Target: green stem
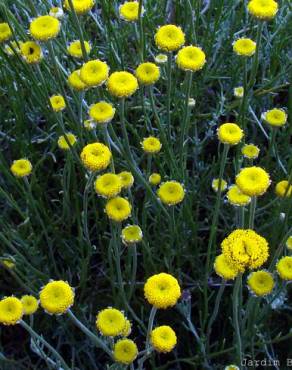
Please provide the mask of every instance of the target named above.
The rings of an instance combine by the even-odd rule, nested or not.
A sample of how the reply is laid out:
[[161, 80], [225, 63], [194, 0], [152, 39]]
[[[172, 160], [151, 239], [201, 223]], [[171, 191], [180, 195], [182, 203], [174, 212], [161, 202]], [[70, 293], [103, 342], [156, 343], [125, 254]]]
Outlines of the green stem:
[[252, 197], [251, 200], [250, 206], [249, 219], [249, 228], [252, 229], [254, 228], [255, 210], [256, 211], [257, 198], [256, 197]]
[[169, 52], [167, 55], [167, 99], [166, 103], [167, 111], [167, 121], [168, 139], [170, 143], [171, 141], [171, 87], [172, 83], [171, 78], [172, 56], [173, 55]]
[[259, 20], [258, 24], [256, 40], [256, 50], [254, 58], [251, 72], [250, 79], [248, 86], [248, 90], [249, 90], [254, 86], [258, 69], [259, 63], [259, 53], [261, 41], [262, 33], [264, 22], [260, 21]]
[[237, 357], [237, 361], [240, 365], [242, 362], [242, 358], [245, 356], [242, 352], [242, 344], [240, 328], [241, 316], [241, 309], [240, 305], [241, 299], [240, 297], [242, 281], [242, 276], [240, 273], [236, 278], [233, 291], [233, 320], [235, 332], [236, 351]]
[[186, 85], [185, 100], [184, 115], [180, 139], [180, 147], [179, 145], [180, 151], [180, 159], [182, 163], [184, 159], [184, 152], [187, 152], [187, 150], [184, 150], [184, 145], [185, 137], [187, 136], [189, 123], [190, 113], [189, 101], [192, 82], [193, 73], [190, 71], [188, 71], [186, 77]]
[[157, 310], [153, 305], [152, 307], [149, 318], [147, 332], [146, 340], [146, 344], [145, 349], [147, 354], [148, 353], [150, 349], [150, 336], [153, 329], [153, 326], [155, 317]]
[[143, 8], [143, 0], [139, 0], [138, 17], [139, 24], [140, 42], [140, 54], [141, 62], [145, 61], [144, 60], [145, 54], [145, 44], [144, 33], [143, 20], [143, 16], [142, 12]]

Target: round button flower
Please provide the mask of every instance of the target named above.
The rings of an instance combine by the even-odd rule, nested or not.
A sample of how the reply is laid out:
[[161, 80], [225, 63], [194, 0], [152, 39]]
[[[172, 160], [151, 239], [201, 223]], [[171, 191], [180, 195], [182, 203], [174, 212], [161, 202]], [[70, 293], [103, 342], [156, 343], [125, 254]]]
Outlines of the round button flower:
[[127, 189], [131, 188], [134, 183], [134, 178], [131, 172], [127, 171], [123, 171], [119, 173], [118, 174], [118, 175], [121, 181], [123, 190], [124, 189]]
[[158, 66], [153, 63], [149, 62], [146, 62], [139, 65], [135, 72], [137, 78], [140, 84], [145, 85], [149, 85], [153, 84], [159, 79], [160, 75], [160, 71]]
[[6, 325], [14, 325], [18, 323], [22, 318], [23, 314], [23, 306], [20, 300], [15, 297], [11, 296], [12, 297], [7, 297], [2, 299], [0, 302], [0, 323]]
[[158, 352], [165, 353], [171, 352], [177, 343], [177, 339], [176, 335], [174, 331], [170, 326], [165, 325], [156, 328], [151, 332], [150, 337], [150, 342], [155, 350]]
[[65, 109], [66, 108], [66, 104], [64, 99], [63, 96], [59, 95], [55, 95], [51, 97], [50, 98], [50, 103], [51, 107], [55, 112], [59, 112]]
[[214, 269], [217, 275], [221, 277], [225, 280], [228, 280], [233, 279], [237, 276], [239, 272], [238, 269], [235, 268], [234, 265], [230, 264], [228, 260], [225, 258], [224, 254], [220, 254], [222, 255], [217, 256], [214, 263]]
[[263, 270], [253, 272], [248, 276], [247, 281], [248, 288], [249, 288], [251, 292], [257, 296], [264, 296], [271, 293], [274, 287], [275, 283], [272, 274], [267, 271]]
[[233, 145], [237, 145], [241, 140], [244, 135], [243, 131], [237, 124], [233, 123], [225, 123], [220, 126], [217, 130], [217, 134], [219, 141], [223, 143], [224, 144]]
[[138, 88], [138, 82], [135, 76], [132, 74], [128, 72], [124, 71], [119, 71], [111, 74], [107, 82], [107, 86], [109, 91], [112, 96], [119, 98], [125, 98], [130, 96], [134, 94]]
[[129, 225], [122, 229], [122, 235], [121, 235], [123, 243], [126, 245], [134, 244], [139, 242], [142, 240], [143, 236], [143, 234], [141, 228], [137, 225]]
[[292, 250], [292, 236], [289, 236], [286, 242], [286, 245], [287, 249]]
[[58, 281], [51, 281], [42, 288], [40, 292], [40, 303], [42, 307], [47, 313], [51, 314], [55, 314], [57, 315], [66, 313], [71, 306], [73, 305], [74, 301], [74, 291], [72, 287], [65, 281], [60, 280]]
[[278, 262], [276, 266], [277, 271], [282, 280], [292, 280], [292, 257], [290, 256], [284, 256], [286, 257], [282, 257]]
[[251, 0], [248, 4], [247, 8], [249, 13], [255, 17], [262, 20], [269, 20], [275, 17], [278, 11], [278, 4], [276, 1], [272, 0]]
[[58, 19], [49, 15], [44, 15], [46, 16], [41, 16], [34, 19], [30, 24], [29, 30], [33, 38], [40, 41], [46, 41], [56, 37], [58, 34], [60, 30], [60, 23]]
[[179, 51], [176, 58], [176, 63], [180, 69], [187, 71], [188, 70], [194, 72], [199, 70], [202, 69], [206, 62], [206, 58], [205, 54], [201, 48], [194, 46], [187, 46], [179, 50]]
[[[139, 19], [139, 2], [137, 1], [126, 1], [124, 4], [120, 5], [119, 10], [120, 17], [124, 20], [129, 22], [133, 22]], [[145, 10], [143, 6], [142, 5], [141, 14], [142, 16]]]
[[107, 202], [105, 207], [105, 211], [108, 217], [112, 220], [117, 222], [121, 222], [129, 217], [131, 213], [131, 209], [132, 209], [131, 205], [127, 199], [121, 197], [117, 197], [111, 199]]
[[154, 154], [158, 153], [161, 149], [162, 145], [159, 139], [155, 137], [151, 136], [147, 138], [144, 138], [141, 144], [144, 152], [150, 154]]
[[176, 278], [169, 274], [165, 273], [161, 273], [152, 276], [147, 280], [144, 286], [144, 295], [147, 301], [153, 306], [158, 309], [166, 309], [175, 306], [177, 302], [181, 295], [181, 290], [178, 282]]
[[12, 34], [12, 31], [8, 23], [0, 23], [0, 43], [7, 41], [11, 38]]
[[158, 188], [157, 194], [161, 201], [165, 204], [170, 206], [175, 205], [183, 201], [185, 195], [185, 191], [182, 185], [179, 183], [175, 181], [167, 181], [160, 185], [159, 190]]
[[264, 194], [267, 190], [271, 183], [269, 175], [265, 170], [260, 167], [253, 166], [251, 167], [243, 168], [236, 177], [236, 184], [241, 192], [249, 196], [259, 196]]
[[136, 358], [138, 354], [138, 350], [137, 346], [132, 340], [128, 339], [121, 339], [116, 342], [114, 346], [113, 351], [114, 360], [119, 363], [126, 365], [131, 364]]
[[108, 123], [112, 120], [115, 114], [115, 109], [111, 104], [104, 101], [101, 101], [89, 107], [89, 115], [91, 119], [95, 121], [99, 124], [103, 124]]
[[149, 177], [149, 182], [150, 184], [155, 186], [160, 184], [161, 180], [161, 175], [158, 173], [152, 173]]
[[64, 16], [64, 12], [62, 8], [58, 7], [52, 7], [49, 12], [49, 15], [55, 18], [60, 19]]
[[71, 147], [74, 146], [77, 141], [77, 139], [75, 135], [71, 133], [66, 133], [66, 134], [59, 137], [58, 140], [58, 147], [63, 150], [69, 150], [71, 145]]
[[164, 25], [158, 29], [155, 35], [155, 42], [157, 47], [162, 50], [169, 52], [178, 50], [185, 42], [185, 35], [180, 27], [173, 25]]
[[132, 325], [130, 321], [127, 319], [126, 318], [126, 323], [124, 328], [122, 332], [121, 331], [121, 336], [124, 337], [128, 337], [131, 333], [132, 329]]
[[245, 206], [249, 204], [251, 200], [251, 197], [247, 195], [242, 193], [238, 187], [239, 186], [233, 185], [229, 188], [229, 189], [226, 195], [229, 203], [235, 206]]
[[242, 98], [244, 95], [244, 88], [241, 86], [237, 87], [235, 87], [233, 91], [235, 97], [238, 98]]
[[[84, 14], [90, 11], [94, 5], [95, 3], [95, 1], [93, 0], [72, 0], [72, 4], [75, 12], [77, 13], [75, 14]], [[64, 2], [64, 6], [67, 10], [71, 10], [70, 4], [68, 0], [65, 0]]]
[[223, 369], [226, 370], [239, 370], [241, 369], [237, 366], [232, 364], [227, 366]]
[[111, 198], [116, 196], [121, 192], [122, 186], [119, 176], [113, 173], [107, 173], [98, 177], [95, 182], [95, 190], [97, 194], [105, 198]]
[[68, 77], [68, 82], [70, 86], [74, 89], [78, 91], [83, 91], [87, 87], [85, 83], [81, 80], [80, 75], [80, 70], [74, 70]]
[[85, 146], [82, 151], [80, 157], [82, 162], [86, 168], [90, 171], [98, 171], [106, 169], [110, 163], [112, 156], [111, 152], [107, 146], [101, 143], [93, 143]]
[[287, 121], [287, 116], [286, 112], [282, 109], [274, 108], [274, 109], [267, 111], [262, 114], [262, 119], [268, 124], [275, 127], [280, 127], [285, 125]]
[[126, 325], [126, 318], [122, 312], [114, 308], [109, 307], [99, 312], [96, 318], [96, 326], [102, 335], [107, 336], [116, 336], [120, 335], [123, 331]]
[[155, 62], [159, 64], [163, 64], [167, 62], [167, 55], [163, 54], [160, 54], [156, 55], [154, 59], [155, 59]]
[[[77, 40], [73, 42], [68, 45], [67, 50], [70, 56], [77, 58], [82, 58], [83, 56], [82, 48], [80, 40]], [[91, 49], [89, 42], [85, 41], [84, 42], [84, 47], [87, 55], [90, 53]]]
[[[212, 189], [216, 192], [218, 192], [219, 188], [219, 179], [217, 178], [218, 179], [213, 179], [212, 184]], [[221, 191], [223, 191], [227, 189], [227, 182], [223, 179], [221, 179]]]
[[[292, 196], [292, 184], [289, 185], [288, 181], [287, 180], [283, 180], [279, 182], [276, 185], [275, 191], [278, 196], [281, 197], [288, 197]], [[289, 188], [287, 187], [289, 186]]]
[[237, 55], [247, 57], [253, 56], [256, 50], [256, 43], [252, 40], [248, 38], [240, 38], [233, 43], [233, 50]]
[[39, 63], [43, 57], [42, 49], [41, 48], [38, 44], [33, 41], [28, 41], [20, 44], [20, 52], [22, 57], [28, 64], [32, 64]]
[[21, 297], [21, 302], [23, 306], [23, 314], [26, 315], [30, 315], [34, 314], [37, 310], [39, 306], [38, 300], [33, 296], [31, 295], [25, 295]]
[[17, 160], [14, 160], [12, 165], [10, 168], [11, 171], [14, 176], [17, 177], [22, 178], [27, 176], [31, 174], [32, 170], [32, 165], [30, 161], [26, 159], [21, 159]]
[[248, 159], [254, 159], [258, 158], [260, 150], [256, 145], [252, 144], [245, 144], [242, 148], [241, 153], [242, 151], [243, 156]]
[[109, 69], [108, 65], [104, 62], [100, 60], [96, 59], [98, 60], [93, 60], [89, 61], [82, 66], [80, 70], [80, 77], [84, 84], [85, 84], [89, 87], [94, 87], [102, 85], [108, 78], [109, 73]]

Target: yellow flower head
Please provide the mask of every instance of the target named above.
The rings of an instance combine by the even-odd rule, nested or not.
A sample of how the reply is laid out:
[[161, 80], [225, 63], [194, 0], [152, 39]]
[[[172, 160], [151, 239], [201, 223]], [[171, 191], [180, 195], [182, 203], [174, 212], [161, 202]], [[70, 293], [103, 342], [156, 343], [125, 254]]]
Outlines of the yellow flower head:
[[149, 85], [153, 84], [159, 79], [160, 75], [160, 71], [158, 66], [153, 63], [149, 62], [146, 62], [139, 65], [135, 72], [137, 78], [140, 84], [145, 85]]
[[[217, 179], [213, 179], [212, 184], [212, 189], [216, 192], [218, 192], [219, 188], [219, 178], [215, 178]], [[221, 179], [221, 191], [223, 191], [227, 189], [227, 182], [223, 179]]]
[[124, 328], [121, 333], [121, 336], [124, 337], [128, 337], [130, 335], [132, 330], [132, 326], [131, 322], [127, 319], [126, 318], [126, 323]]
[[89, 114], [90, 118], [99, 124], [103, 124], [108, 123], [112, 120], [115, 114], [115, 109], [111, 104], [104, 101], [101, 101], [89, 107]]
[[156, 55], [154, 59], [155, 59], [155, 62], [159, 64], [163, 64], [167, 62], [167, 55], [163, 54], [160, 54]]
[[42, 288], [40, 292], [40, 303], [42, 307], [47, 313], [59, 315], [67, 312], [69, 308], [73, 305], [74, 301], [74, 291], [72, 287], [65, 281], [60, 280], [58, 281], [51, 281]]
[[99, 312], [96, 318], [96, 326], [102, 335], [107, 336], [116, 336], [121, 335], [121, 334], [125, 328], [126, 324], [126, 318], [122, 312], [114, 308], [109, 307]]
[[238, 366], [234, 365], [229, 365], [225, 367], [224, 370], [240, 370]]
[[237, 87], [235, 87], [233, 91], [235, 97], [238, 98], [242, 98], [244, 95], [244, 88], [241, 86]]
[[114, 345], [113, 352], [114, 360], [119, 363], [126, 365], [131, 364], [136, 358], [138, 354], [138, 350], [137, 346], [132, 340], [128, 339], [119, 339]]
[[121, 235], [123, 243], [126, 245], [134, 244], [139, 242], [142, 240], [143, 236], [143, 234], [141, 228], [137, 225], [129, 225], [122, 229], [122, 235]]
[[82, 162], [86, 168], [90, 171], [98, 171], [106, 169], [110, 163], [112, 156], [111, 152], [107, 146], [101, 143], [96, 142], [96, 143], [89, 144], [84, 147], [81, 153], [80, 157]]
[[66, 134], [59, 137], [58, 140], [58, 147], [63, 150], [69, 150], [70, 148], [70, 146], [74, 146], [77, 141], [77, 139], [75, 135], [71, 133], [66, 133]]
[[105, 207], [105, 211], [108, 217], [112, 220], [117, 222], [121, 222], [129, 217], [131, 213], [132, 208], [131, 205], [127, 199], [120, 197], [116, 197], [111, 199], [107, 202]]
[[9, 269], [13, 269], [15, 266], [15, 261], [11, 259], [5, 258], [7, 259], [4, 259], [0, 260], [0, 261], [5, 267]]
[[264, 296], [271, 293], [274, 287], [275, 283], [272, 274], [269, 272], [264, 270], [260, 270], [260, 271], [251, 272], [247, 279], [247, 285], [251, 292], [257, 296]]
[[29, 30], [33, 38], [40, 41], [46, 41], [56, 37], [58, 34], [60, 30], [60, 23], [58, 19], [49, 15], [44, 15], [46, 16], [41, 16], [34, 19], [30, 24]]
[[161, 180], [161, 175], [158, 173], [152, 173], [149, 177], [149, 182], [150, 184], [155, 186], [160, 184]]
[[233, 279], [237, 276], [239, 271], [233, 266], [235, 265], [230, 264], [228, 260], [225, 258], [224, 254], [220, 254], [222, 255], [217, 256], [214, 263], [214, 268], [217, 275], [221, 277], [225, 280]]
[[286, 242], [286, 245], [287, 249], [292, 250], [292, 235], [290, 236], [289, 236]]
[[148, 278], [144, 286], [144, 295], [147, 301], [153, 306], [158, 309], [166, 309], [175, 306], [177, 302], [181, 295], [181, 290], [178, 282], [176, 278], [169, 274], [165, 273], [161, 273], [152, 276]]
[[109, 73], [109, 69], [108, 65], [104, 62], [100, 60], [96, 59], [98, 60], [93, 60], [89, 61], [82, 66], [80, 70], [80, 77], [83, 82], [84, 83], [89, 87], [94, 87], [102, 85], [108, 78]]
[[269, 175], [265, 170], [260, 167], [253, 166], [251, 167], [243, 168], [236, 177], [236, 184], [242, 193], [251, 196], [259, 196], [264, 194], [267, 190], [271, 183]]
[[278, 11], [278, 5], [276, 1], [272, 0], [251, 0], [248, 4], [247, 8], [249, 13], [255, 17], [262, 20], [269, 20], [275, 17]]
[[127, 171], [123, 171], [118, 174], [118, 175], [120, 179], [122, 184], [122, 188], [125, 189], [129, 189], [134, 183], [134, 178], [131, 172]]
[[237, 55], [247, 57], [254, 55], [256, 48], [256, 43], [252, 40], [248, 38], [240, 38], [233, 43], [233, 50]]
[[241, 140], [244, 135], [243, 131], [237, 124], [233, 123], [224, 123], [226, 124], [222, 124], [217, 130], [218, 140], [224, 144], [233, 145], [237, 145]]
[[31, 174], [32, 170], [32, 165], [30, 161], [26, 159], [21, 159], [17, 160], [14, 160], [12, 165], [10, 168], [11, 171], [15, 177], [23, 178]]
[[162, 145], [159, 139], [155, 137], [151, 136], [147, 138], [144, 138], [142, 142], [141, 141], [142, 148], [145, 153], [152, 154], [158, 153], [161, 149]]
[[241, 151], [244, 157], [250, 159], [254, 159], [258, 158], [260, 150], [256, 145], [252, 144], [245, 144], [242, 148], [242, 150]]
[[277, 196], [282, 197], [288, 197], [292, 196], [292, 185], [291, 183], [288, 189], [288, 186], [289, 184], [287, 180], [282, 180], [276, 184], [275, 193], [276, 191]]
[[194, 107], [196, 104], [196, 100], [193, 98], [189, 98], [188, 102], [188, 106], [190, 107]]
[[60, 19], [64, 16], [64, 12], [62, 8], [58, 7], [52, 7], [49, 12], [49, 15], [55, 18]]
[[55, 112], [59, 112], [65, 109], [66, 108], [66, 104], [63, 96], [59, 95], [55, 95], [51, 97], [50, 98], [50, 103], [51, 107]]
[[280, 127], [285, 125], [287, 121], [287, 116], [286, 112], [282, 109], [274, 108], [274, 109], [267, 111], [262, 114], [262, 118], [264, 121], [272, 126], [276, 127]]
[[157, 352], [166, 353], [171, 352], [177, 343], [177, 339], [176, 335], [174, 331], [170, 326], [165, 325], [156, 328], [151, 332], [150, 337], [150, 341], [153, 347]]
[[33, 41], [28, 41], [20, 44], [20, 52], [22, 57], [27, 63], [32, 64], [39, 63], [43, 57], [42, 49], [41, 48], [38, 44]]
[[83, 91], [85, 88], [86, 90], [87, 85], [81, 80], [80, 75], [80, 70], [74, 70], [68, 77], [68, 82], [70, 86], [74, 89], [78, 91]]
[[38, 301], [34, 296], [30, 295], [25, 295], [21, 297], [21, 302], [23, 306], [23, 314], [26, 315], [30, 315], [34, 314], [37, 310], [39, 306], [39, 302]]
[[0, 323], [6, 325], [14, 325], [18, 323], [22, 318], [23, 314], [23, 306], [20, 300], [15, 297], [11, 296], [12, 297], [7, 297], [2, 299], [0, 302]]
[[162, 50], [167, 52], [174, 51], [178, 50], [185, 42], [185, 35], [180, 27], [173, 25], [164, 25], [158, 29], [155, 35], [155, 42], [157, 47]]
[[261, 267], [265, 263], [268, 258], [269, 254], [269, 247], [266, 239], [259, 235], [254, 231], [250, 229], [243, 230], [238, 228], [237, 230], [233, 231], [229, 236], [225, 238], [221, 244], [222, 252], [228, 262], [236, 269], [243, 272], [247, 269], [255, 269]]
[[161, 184], [157, 192], [157, 194], [161, 201], [165, 204], [169, 205], [169, 206], [178, 204], [179, 203], [183, 201], [185, 195], [185, 191], [182, 185], [179, 183], [175, 181], [168, 181]]
[[276, 266], [277, 271], [281, 279], [286, 280], [292, 280], [292, 257], [290, 256], [284, 256], [286, 257], [282, 257], [278, 262]]
[[[76, 14], [84, 14], [90, 11], [96, 2], [93, 0], [72, 0], [72, 4]], [[64, 2], [64, 6], [67, 10], [71, 10], [70, 4], [68, 0], [65, 0]]]
[[[120, 5], [119, 10], [120, 17], [124, 20], [129, 22], [133, 22], [137, 20], [138, 20], [139, 14], [139, 2], [137, 1], [126, 1], [124, 4]], [[141, 14], [142, 16], [145, 10], [143, 6], [141, 10]]]
[[226, 195], [227, 195], [227, 199], [229, 203], [235, 206], [245, 206], [249, 204], [251, 200], [251, 197], [242, 193], [240, 190], [237, 185], [232, 185], [229, 189]]
[[0, 43], [7, 41], [11, 38], [12, 34], [12, 31], [8, 23], [0, 23]]
[[118, 71], [120, 72], [115, 72], [111, 74], [108, 80], [107, 85], [109, 91], [112, 96], [119, 98], [123, 98], [128, 97], [134, 94], [138, 88], [138, 82], [136, 77], [132, 74], [128, 72], [124, 71]]
[[184, 70], [188, 70], [194, 72], [199, 70], [202, 69], [206, 62], [206, 58], [205, 54], [201, 48], [200, 47], [192, 46], [188, 46], [181, 48], [178, 53], [176, 59], [176, 63], [180, 69]]
[[[69, 44], [69, 45], [67, 48], [69, 55], [76, 58], [81, 58], [83, 57], [82, 48], [80, 40], [77, 40], [73, 42]], [[84, 45], [87, 56], [90, 53], [91, 49], [89, 42], [85, 41], [84, 40]]]
[[98, 177], [95, 182], [95, 190], [97, 194], [105, 198], [111, 198], [116, 196], [121, 192], [122, 186], [119, 176], [113, 173], [107, 173]]

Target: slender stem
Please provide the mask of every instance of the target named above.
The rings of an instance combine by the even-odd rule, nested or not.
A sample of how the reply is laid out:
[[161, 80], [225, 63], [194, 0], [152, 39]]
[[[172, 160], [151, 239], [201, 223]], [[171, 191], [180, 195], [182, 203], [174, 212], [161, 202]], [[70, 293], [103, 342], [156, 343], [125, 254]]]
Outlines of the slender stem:
[[171, 87], [172, 83], [171, 78], [172, 56], [173, 55], [169, 52], [167, 55], [167, 99], [166, 103], [167, 109], [167, 119], [168, 139], [170, 143], [171, 141]]
[[252, 197], [251, 200], [250, 206], [249, 221], [249, 228], [252, 229], [254, 228], [254, 222], [256, 206], [257, 202], [257, 198], [256, 197]]
[[132, 273], [131, 277], [130, 290], [128, 300], [130, 301], [133, 294], [135, 290], [136, 281], [137, 269], [137, 248], [136, 244], [133, 245], [128, 248], [131, 250], [132, 256]]
[[259, 63], [259, 53], [261, 41], [262, 33], [264, 22], [260, 21], [259, 20], [258, 24], [256, 40], [256, 50], [254, 58], [251, 72], [250, 79], [248, 86], [248, 90], [249, 90], [254, 86], [258, 69]]
[[140, 42], [140, 54], [141, 62], [145, 61], [144, 60], [145, 54], [145, 43], [144, 36], [143, 17], [143, 0], [139, 0], [138, 17], [139, 24]]
[[235, 332], [236, 352], [237, 356], [237, 360], [240, 365], [242, 363], [242, 359], [244, 356], [242, 352], [242, 344], [240, 328], [241, 316], [241, 309], [240, 304], [241, 300], [240, 296], [242, 281], [242, 274], [239, 274], [236, 278], [234, 286], [233, 295], [233, 320]]
[[188, 71], [186, 77], [186, 85], [185, 100], [184, 115], [180, 139], [180, 158], [182, 162], [184, 158], [184, 152], [187, 150], [184, 150], [184, 145], [185, 137], [187, 136], [188, 132], [189, 121], [190, 113], [189, 115], [190, 110], [189, 103], [190, 94], [192, 82], [193, 73], [190, 71]]
[[146, 344], [145, 349], [146, 349], [146, 353], [148, 353], [150, 349], [150, 337], [153, 327], [155, 317], [157, 310], [153, 305], [152, 307], [149, 318], [147, 332], [146, 340]]

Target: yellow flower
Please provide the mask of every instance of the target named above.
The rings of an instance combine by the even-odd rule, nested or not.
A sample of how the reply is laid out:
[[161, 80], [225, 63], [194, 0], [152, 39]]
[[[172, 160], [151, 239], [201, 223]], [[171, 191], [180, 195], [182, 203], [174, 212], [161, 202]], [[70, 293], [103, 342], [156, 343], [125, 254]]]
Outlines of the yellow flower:
[[11, 171], [15, 177], [23, 178], [31, 174], [32, 170], [32, 165], [30, 161], [26, 159], [21, 159], [17, 160], [14, 160], [12, 165], [10, 168]]
[[190, 107], [194, 107], [196, 104], [196, 100], [193, 98], [189, 98], [188, 102], [188, 106]]
[[147, 301], [153, 306], [158, 309], [164, 309], [175, 306], [177, 302], [181, 295], [181, 290], [178, 282], [176, 278], [169, 274], [165, 273], [161, 273], [152, 276], [148, 278], [144, 286], [144, 295]]
[[30, 24], [29, 30], [33, 38], [40, 41], [46, 41], [56, 37], [58, 34], [60, 30], [60, 22], [56, 18], [49, 15], [44, 15], [46, 16], [41, 16], [34, 19]]
[[237, 55], [242, 56], [249, 57], [253, 55], [254, 55], [256, 48], [256, 43], [252, 40], [248, 38], [240, 38], [233, 43], [233, 50]]
[[122, 312], [114, 308], [109, 307], [99, 312], [96, 318], [96, 326], [102, 335], [107, 336], [117, 336], [121, 334], [125, 328], [126, 324], [126, 318]]
[[55, 95], [51, 97], [50, 98], [50, 103], [52, 108], [55, 112], [59, 112], [65, 109], [66, 108], [66, 104], [64, 99], [63, 96], [59, 95]]
[[155, 42], [157, 47], [162, 50], [169, 52], [178, 50], [185, 42], [185, 36], [183, 32], [180, 27], [173, 25], [164, 25], [158, 29], [155, 35]]
[[272, 274], [267, 271], [263, 270], [259, 270], [261, 271], [257, 271], [253, 272], [248, 276], [247, 281], [248, 286], [252, 293], [256, 295], [257, 296], [264, 296], [271, 293], [274, 287], [275, 283]]
[[237, 98], [242, 98], [244, 95], [244, 88], [241, 86], [237, 87], [235, 87], [233, 91], [234, 92], [234, 96]]
[[149, 182], [150, 184], [156, 186], [154, 185], [159, 185], [161, 181], [161, 175], [158, 173], [152, 173], [149, 177]]
[[130, 321], [127, 318], [126, 321], [125, 326], [120, 335], [123, 337], [128, 337], [131, 333], [132, 329], [132, 325]]
[[49, 12], [49, 15], [55, 18], [60, 19], [64, 16], [64, 12], [62, 8], [58, 7], [52, 7]]
[[237, 124], [233, 123], [224, 123], [226, 124], [222, 124], [217, 130], [218, 140], [224, 144], [233, 145], [237, 145], [241, 140], [244, 135], [243, 131]]
[[214, 267], [216, 274], [226, 280], [233, 279], [237, 276], [239, 271], [232, 265], [229, 262], [225, 257], [224, 254], [220, 254], [222, 255], [217, 256], [214, 263]]
[[251, 197], [242, 193], [238, 187], [237, 185], [232, 185], [229, 189], [226, 195], [229, 203], [235, 206], [245, 206], [249, 204], [251, 200]]
[[102, 85], [108, 78], [109, 73], [109, 69], [108, 65], [104, 62], [100, 60], [96, 59], [98, 60], [93, 60], [89, 61], [82, 66], [80, 70], [80, 77], [83, 82], [89, 87], [93, 87]]
[[256, 145], [252, 144], [245, 144], [242, 148], [242, 150], [241, 151], [244, 157], [250, 159], [254, 159], [258, 158], [258, 157], [260, 150]]
[[11, 296], [12, 297], [7, 297], [2, 299], [0, 302], [0, 323], [6, 325], [14, 325], [18, 323], [22, 318], [23, 314], [23, 306], [20, 300], [15, 297]]
[[12, 34], [12, 31], [8, 23], [0, 23], [0, 43], [7, 41], [11, 38]]
[[238, 366], [234, 365], [229, 365], [225, 367], [224, 370], [240, 370]]
[[[96, 2], [93, 0], [72, 0], [72, 4], [76, 14], [84, 14], [90, 11]], [[71, 10], [70, 4], [68, 0], [65, 0], [64, 2], [64, 6], [67, 10]]]
[[277, 271], [282, 280], [292, 280], [292, 257], [290, 256], [284, 256], [286, 257], [282, 257], [278, 262], [276, 266]]
[[39, 63], [43, 57], [42, 49], [41, 48], [38, 44], [33, 41], [28, 41], [20, 44], [20, 50], [22, 58], [28, 63], [31, 64]]
[[[212, 184], [212, 189], [216, 192], [218, 192], [219, 188], [219, 178], [215, 179], [213, 179]], [[227, 186], [227, 182], [223, 179], [221, 179], [221, 191], [222, 191], [226, 190]]]
[[122, 186], [119, 176], [113, 173], [107, 173], [98, 177], [95, 182], [95, 190], [97, 194], [105, 198], [111, 198], [116, 196], [121, 192]]
[[290, 250], [292, 250], [292, 236], [289, 236], [286, 242], [286, 247]]
[[156, 55], [154, 59], [155, 59], [155, 62], [159, 64], [163, 64], [167, 62], [167, 55], [163, 54], [160, 54]]
[[81, 80], [80, 75], [80, 70], [74, 70], [68, 77], [68, 82], [71, 87], [78, 91], [83, 91], [87, 87], [85, 83]]
[[118, 197], [110, 199], [106, 204], [105, 209], [106, 213], [110, 219], [117, 222], [121, 222], [129, 217], [131, 213], [131, 209], [132, 209], [131, 205], [127, 199], [121, 197]]
[[42, 288], [40, 292], [40, 303], [42, 307], [47, 313], [51, 314], [55, 314], [59, 315], [67, 312], [69, 308], [73, 305], [74, 301], [74, 291], [72, 287], [65, 281], [60, 280], [58, 281], [51, 281]]
[[143, 234], [141, 228], [137, 225], [129, 225], [122, 229], [122, 235], [121, 235], [123, 243], [126, 245], [133, 244], [137, 243], [141, 241], [143, 237]]
[[272, 0], [251, 0], [248, 4], [247, 8], [249, 13], [251, 14], [255, 17], [264, 20], [269, 20], [275, 17], [278, 11], [278, 5], [276, 1]]
[[141, 143], [143, 151], [149, 154], [153, 154], [158, 153], [161, 149], [162, 145], [159, 139], [152, 136], [146, 138], [145, 137]]
[[157, 192], [157, 194], [161, 201], [166, 204], [170, 206], [171, 205], [175, 205], [183, 201], [185, 195], [185, 191], [182, 185], [179, 183], [175, 181], [168, 181], [161, 184]]
[[66, 133], [66, 134], [59, 137], [58, 140], [58, 147], [63, 150], [69, 150], [71, 145], [71, 147], [74, 146], [77, 140], [75, 135], [71, 133]]
[[292, 196], [292, 185], [291, 183], [288, 190], [288, 186], [289, 184], [287, 180], [283, 180], [279, 182], [276, 185], [275, 191], [278, 196], [281, 197], [288, 197]]
[[86, 168], [90, 171], [98, 171], [106, 169], [110, 163], [112, 156], [111, 152], [107, 146], [101, 143], [96, 142], [98, 143], [94, 143], [86, 145], [83, 149], [80, 156], [82, 162]]
[[177, 339], [176, 335], [174, 331], [170, 326], [165, 325], [157, 327], [153, 330], [152, 331], [150, 335], [150, 342], [155, 350], [158, 352], [165, 353], [171, 352], [177, 343]]
[[141, 85], [149, 85], [153, 84], [159, 79], [160, 75], [160, 71], [158, 66], [153, 63], [149, 62], [146, 62], [139, 65], [135, 72], [137, 78]]
[[265, 193], [270, 185], [271, 181], [268, 173], [263, 169], [259, 167], [254, 166], [252, 167], [243, 168], [236, 177], [236, 184], [242, 193], [251, 196], [259, 196]]
[[132, 186], [134, 182], [134, 178], [131, 172], [125, 171], [123, 171], [118, 174], [118, 175], [120, 178], [122, 184], [122, 188], [124, 189], [128, 189]]
[[138, 354], [138, 350], [137, 346], [132, 340], [128, 339], [119, 339], [114, 345], [113, 352], [114, 360], [119, 363], [127, 365], [132, 363], [136, 358]]
[[[139, 14], [139, 2], [137, 1], [126, 1], [124, 4], [120, 5], [119, 9], [119, 13], [121, 18], [126, 21], [131, 22], [138, 20]], [[145, 10], [143, 6], [141, 10], [141, 14], [142, 16]]]
[[4, 259], [0, 260], [0, 261], [5, 267], [9, 269], [13, 269], [15, 266], [15, 262], [13, 260], [9, 259]]
[[108, 80], [107, 85], [110, 94], [118, 98], [123, 98], [128, 97], [134, 94], [138, 88], [138, 82], [135, 76], [128, 72], [124, 71], [118, 71], [120, 72], [115, 72], [111, 74]]
[[[69, 44], [69, 45], [67, 48], [69, 55], [76, 58], [81, 58], [83, 57], [82, 48], [80, 40], [77, 40], [73, 42]], [[89, 42], [85, 41], [84, 40], [84, 45], [87, 56], [90, 53], [91, 49]]]
[[201, 48], [194, 46], [187, 46], [179, 50], [179, 51], [176, 58], [176, 62], [179, 68], [183, 70], [188, 70], [194, 72], [199, 70], [202, 69], [206, 62], [206, 58], [205, 54]]
[[267, 111], [262, 114], [262, 118], [264, 121], [272, 126], [276, 127], [280, 127], [285, 125], [287, 121], [287, 116], [286, 112], [282, 109], [274, 108], [274, 109]]
[[101, 101], [89, 107], [89, 116], [95, 121], [99, 124], [109, 123], [113, 118], [115, 114], [115, 109], [111, 104], [104, 101]]
[[238, 228], [237, 230], [233, 231], [229, 236], [225, 238], [221, 244], [222, 251], [228, 263], [235, 267], [234, 268], [240, 270], [238, 271], [244, 272], [246, 268], [253, 269], [259, 268], [267, 261], [269, 254], [269, 247], [266, 239], [259, 235], [254, 231], [250, 229], [243, 230]]
[[23, 314], [26, 315], [30, 315], [34, 314], [37, 310], [39, 305], [38, 301], [34, 296], [30, 295], [25, 295], [21, 297], [21, 301], [23, 306]]

